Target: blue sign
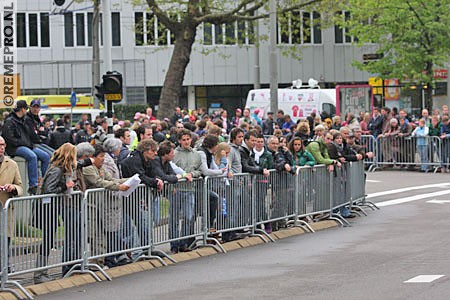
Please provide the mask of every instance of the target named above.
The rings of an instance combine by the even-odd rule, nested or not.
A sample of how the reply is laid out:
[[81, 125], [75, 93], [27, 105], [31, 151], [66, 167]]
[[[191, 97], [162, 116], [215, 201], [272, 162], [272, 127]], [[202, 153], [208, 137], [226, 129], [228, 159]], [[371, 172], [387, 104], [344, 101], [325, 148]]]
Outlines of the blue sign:
[[75, 107], [77, 102], [77, 99], [75, 91], [72, 91], [70, 98], [71, 107]]

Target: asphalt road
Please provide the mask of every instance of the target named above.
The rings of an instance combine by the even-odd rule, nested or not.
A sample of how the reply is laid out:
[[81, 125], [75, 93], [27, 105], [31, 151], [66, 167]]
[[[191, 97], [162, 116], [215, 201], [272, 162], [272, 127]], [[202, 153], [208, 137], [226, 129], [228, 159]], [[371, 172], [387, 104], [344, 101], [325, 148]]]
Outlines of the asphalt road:
[[[370, 216], [353, 218], [351, 227], [330, 229], [312, 234], [307, 234], [218, 255], [211, 256], [166, 267], [119, 278], [112, 281], [93, 284], [39, 297], [35, 299], [103, 299], [107, 300], [126, 299], [297, 299], [365, 299], [406, 299], [410, 300], [421, 299], [445, 300], [450, 299], [450, 174], [427, 174], [412, 172], [384, 171], [368, 174], [367, 192], [370, 199], [383, 207], [378, 211], [367, 210]], [[426, 282], [404, 282], [416, 278], [421, 281], [420, 275], [440, 275], [441, 277], [425, 278]]]

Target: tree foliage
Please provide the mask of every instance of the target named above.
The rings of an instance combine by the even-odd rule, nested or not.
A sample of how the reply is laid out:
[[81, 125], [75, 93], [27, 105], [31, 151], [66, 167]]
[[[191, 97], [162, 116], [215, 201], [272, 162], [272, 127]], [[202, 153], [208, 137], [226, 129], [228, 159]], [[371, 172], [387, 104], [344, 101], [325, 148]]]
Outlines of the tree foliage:
[[[269, 1], [267, 0], [134, 0], [133, 5], [143, 5], [145, 1], [150, 12], [157, 17], [159, 22], [166, 28], [170, 30], [175, 40], [173, 52], [167, 71], [163, 86], [159, 103], [158, 118], [171, 116], [174, 107], [178, 105], [178, 101], [181, 95], [182, 87], [186, 68], [189, 63], [193, 45], [196, 40], [197, 27], [204, 23], [217, 25], [222, 24], [230, 24], [238, 21], [246, 21], [250, 22], [259, 19], [264, 19], [269, 17]], [[287, 12], [298, 9], [306, 9], [320, 11], [330, 11], [330, 8], [340, 1], [334, 0], [277, 0], [278, 6], [278, 16], [283, 17]], [[174, 18], [175, 15], [179, 17]]]
[[379, 45], [377, 53], [384, 55], [379, 61], [371, 61], [366, 64], [355, 62], [356, 67], [377, 74], [383, 78], [391, 78], [408, 79], [411, 83], [433, 84], [433, 68], [445, 66], [450, 58], [450, 0], [352, 0], [348, 0], [343, 4], [341, 4], [340, 9], [350, 12], [350, 18], [343, 18], [342, 14], [336, 18], [336, 22], [347, 29], [349, 34], [361, 45], [372, 43]]

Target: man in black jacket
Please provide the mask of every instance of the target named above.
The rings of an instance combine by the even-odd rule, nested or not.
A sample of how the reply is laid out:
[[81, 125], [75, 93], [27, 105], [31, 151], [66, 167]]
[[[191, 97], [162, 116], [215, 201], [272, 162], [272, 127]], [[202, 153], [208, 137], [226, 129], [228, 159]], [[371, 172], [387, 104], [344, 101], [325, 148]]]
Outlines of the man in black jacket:
[[2, 134], [7, 144], [6, 150], [9, 156], [19, 156], [24, 158], [27, 162], [29, 194], [36, 194], [38, 185], [38, 160], [41, 160], [41, 172], [43, 177], [49, 165], [50, 157], [48, 153], [34, 146], [31, 140], [31, 128], [25, 124], [25, 116], [28, 106], [25, 100], [20, 100], [16, 102], [16, 107], [6, 120], [4, 125]]
[[58, 149], [62, 144], [67, 143], [71, 142], [71, 134], [69, 130], [65, 127], [63, 119], [58, 119], [57, 121], [57, 125], [54, 131], [50, 133], [49, 144], [49, 146], [53, 148], [54, 149]]
[[260, 168], [255, 162], [251, 155], [254, 145], [255, 145], [258, 133], [254, 130], [250, 130], [245, 134], [244, 139], [244, 143], [239, 147], [239, 151], [241, 156], [242, 172], [247, 173], [258, 174], [262, 174], [265, 176], [269, 176], [269, 171], [266, 169]]
[[117, 161], [118, 165], [120, 165], [124, 159], [125, 159], [129, 156], [130, 152], [129, 148], [127, 147], [131, 144], [131, 139], [130, 132], [128, 128], [119, 128], [115, 133], [115, 137], [121, 140], [122, 144], [120, 152], [118, 156]]
[[268, 112], [267, 115], [267, 119], [263, 122], [262, 126], [263, 134], [266, 135], [273, 135], [274, 132], [275, 122], [273, 118], [273, 112]]
[[33, 142], [34, 146], [46, 152], [51, 157], [54, 151], [55, 150], [48, 146], [49, 138], [46, 130], [45, 129], [44, 124], [41, 120], [39, 114], [40, 108], [40, 104], [39, 99], [33, 99], [30, 103], [29, 111], [25, 114], [25, 124], [31, 129], [29, 130], [31, 141]]
[[158, 191], [162, 190], [164, 184], [162, 180], [153, 176], [151, 169], [151, 162], [155, 159], [158, 149], [158, 144], [154, 141], [150, 139], [145, 139], [140, 141], [135, 151], [127, 158], [123, 160], [121, 165], [122, 175], [125, 178], [131, 177], [138, 173], [141, 182], [150, 187], [159, 189]]

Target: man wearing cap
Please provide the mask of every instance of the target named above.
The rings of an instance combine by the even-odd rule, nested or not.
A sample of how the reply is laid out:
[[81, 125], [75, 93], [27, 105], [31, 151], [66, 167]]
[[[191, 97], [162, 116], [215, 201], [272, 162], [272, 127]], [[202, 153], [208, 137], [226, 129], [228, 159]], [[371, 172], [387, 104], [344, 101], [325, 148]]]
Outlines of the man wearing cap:
[[27, 161], [27, 165], [29, 185], [28, 193], [36, 195], [38, 183], [38, 158], [41, 162], [41, 172], [43, 177], [48, 167], [50, 156], [44, 151], [34, 146], [31, 140], [30, 134], [31, 128], [25, 124], [25, 117], [28, 106], [25, 100], [20, 100], [16, 102], [16, 107], [9, 115], [5, 122], [2, 135], [6, 142], [6, 152], [11, 156], [18, 156], [22, 157]]
[[30, 136], [32, 143], [33, 141], [34, 146], [46, 152], [51, 157], [54, 150], [48, 145], [49, 141], [49, 137], [45, 131], [44, 124], [41, 120], [39, 115], [40, 109], [40, 103], [39, 99], [33, 99], [30, 103], [29, 109], [25, 116], [25, 123], [30, 129]]
[[91, 141], [91, 137], [89, 133], [89, 132], [91, 128], [91, 124], [89, 121], [85, 121], [82, 128], [76, 133], [75, 140], [75, 144], [78, 144], [84, 142], [89, 142]]
[[264, 135], [273, 135], [274, 131], [274, 125], [275, 125], [273, 117], [274, 113], [272, 112], [268, 112], [267, 115], [267, 119], [263, 122], [262, 129]]

